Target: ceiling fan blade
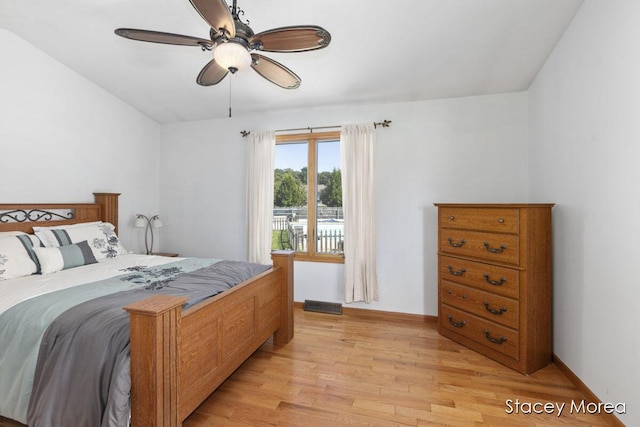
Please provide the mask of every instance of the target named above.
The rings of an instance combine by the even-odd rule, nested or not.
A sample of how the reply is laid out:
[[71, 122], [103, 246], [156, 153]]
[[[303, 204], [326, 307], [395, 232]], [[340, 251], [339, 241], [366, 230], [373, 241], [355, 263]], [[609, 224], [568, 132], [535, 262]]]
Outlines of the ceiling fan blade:
[[295, 89], [299, 87], [301, 83], [301, 79], [293, 72], [281, 64], [267, 57], [255, 53], [251, 54], [252, 60], [252, 68], [259, 74], [266, 79], [279, 86], [286, 89]]
[[201, 70], [196, 80], [199, 85], [205, 86], [209, 86], [214, 85], [218, 83], [228, 74], [228, 70], [224, 69], [215, 62], [215, 59], [213, 59]]
[[125, 28], [119, 28], [114, 31], [114, 33], [122, 37], [134, 40], [175, 45], [200, 46], [210, 50], [213, 46], [212, 41], [195, 37], [162, 32]]
[[228, 37], [231, 38], [235, 37], [235, 25], [233, 19], [233, 17], [225, 0], [189, 0], [192, 5], [201, 16], [209, 25], [213, 29], [218, 33], [226, 32]]
[[265, 31], [254, 35], [250, 41], [250, 45], [259, 50], [270, 52], [298, 52], [314, 50], [323, 48], [329, 45], [331, 38], [330, 33], [321, 27], [308, 25], [310, 26], [294, 26], [277, 28]]

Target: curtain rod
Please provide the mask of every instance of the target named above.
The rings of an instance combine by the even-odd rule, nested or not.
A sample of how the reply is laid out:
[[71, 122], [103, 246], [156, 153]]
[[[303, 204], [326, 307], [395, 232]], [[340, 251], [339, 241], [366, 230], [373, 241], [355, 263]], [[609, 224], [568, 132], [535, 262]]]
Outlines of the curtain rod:
[[[275, 130], [276, 133], [282, 132], [297, 131], [307, 131], [311, 133], [315, 130], [319, 129], [323, 129], [340, 128], [342, 125], [335, 125], [331, 126], [309, 127], [303, 128], [299, 128], [283, 129]], [[381, 122], [374, 122], [374, 128], [377, 128], [378, 126], [386, 128], [389, 127], [392, 121], [386, 119]], [[247, 136], [252, 132], [244, 130], [240, 132], [243, 138]]]

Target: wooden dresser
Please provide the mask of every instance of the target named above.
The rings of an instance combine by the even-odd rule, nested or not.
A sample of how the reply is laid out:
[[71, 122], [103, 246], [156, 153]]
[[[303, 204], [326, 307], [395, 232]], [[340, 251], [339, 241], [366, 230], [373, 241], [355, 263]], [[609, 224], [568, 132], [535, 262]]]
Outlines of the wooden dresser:
[[438, 327], [439, 333], [511, 368], [524, 374], [528, 374], [550, 364], [552, 351], [551, 292], [552, 236], [551, 211], [553, 204], [451, 204], [437, 203], [438, 215], [439, 300]]

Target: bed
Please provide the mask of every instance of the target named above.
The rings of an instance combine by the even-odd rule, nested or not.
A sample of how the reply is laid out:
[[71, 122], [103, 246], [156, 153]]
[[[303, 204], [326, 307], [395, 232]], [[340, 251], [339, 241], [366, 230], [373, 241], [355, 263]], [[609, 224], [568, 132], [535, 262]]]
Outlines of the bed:
[[[273, 266], [245, 280], [229, 289], [195, 303], [182, 294], [176, 295], [169, 289], [149, 297], [137, 298], [121, 307], [128, 315], [130, 365], [130, 421], [132, 426], [178, 426], [238, 367], [272, 335], [275, 344], [286, 344], [293, 338], [293, 254], [287, 250], [272, 253]], [[95, 203], [37, 204], [0, 204], [0, 234], [10, 231], [32, 233], [42, 227], [83, 226], [97, 222], [112, 224], [113, 233], [117, 236], [118, 218], [118, 193], [94, 193]], [[189, 264], [194, 272], [199, 260], [146, 256], [138, 255], [134, 262], [169, 267], [162, 271]], [[71, 269], [50, 275], [52, 277], [77, 274], [82, 269]], [[71, 246], [82, 259], [87, 249], [78, 243]], [[101, 262], [81, 267], [105, 269], [111, 261]], [[116, 264], [137, 256], [121, 254]], [[22, 279], [7, 279], [0, 284], [15, 283]], [[139, 266], [125, 267], [137, 274]], [[43, 363], [41, 354], [38, 359], [38, 371]], [[231, 264], [215, 260], [215, 266]], [[2, 417], [12, 418], [11, 414], [0, 413]], [[37, 386], [33, 395], [40, 396]], [[38, 249], [38, 257], [42, 254], [42, 249]]]

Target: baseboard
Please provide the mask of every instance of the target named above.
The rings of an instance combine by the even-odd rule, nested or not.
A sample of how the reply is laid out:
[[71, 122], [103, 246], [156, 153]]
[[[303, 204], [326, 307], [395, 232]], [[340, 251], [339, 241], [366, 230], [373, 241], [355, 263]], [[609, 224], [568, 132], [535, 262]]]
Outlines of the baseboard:
[[[559, 369], [570, 381], [577, 389], [585, 395], [587, 401], [597, 403], [601, 403], [601, 401], [568, 366], [554, 353], [552, 355], [552, 359], [554, 363]], [[611, 426], [625, 427], [625, 424], [620, 421], [614, 414], [609, 414], [602, 412], [601, 414]]]
[[[387, 311], [373, 310], [363, 308], [347, 307], [343, 305], [342, 308], [342, 314], [354, 317], [379, 321], [394, 321], [407, 322], [430, 323], [437, 324], [437, 316], [422, 315]], [[294, 307], [304, 309], [304, 302], [294, 302]]]

